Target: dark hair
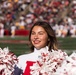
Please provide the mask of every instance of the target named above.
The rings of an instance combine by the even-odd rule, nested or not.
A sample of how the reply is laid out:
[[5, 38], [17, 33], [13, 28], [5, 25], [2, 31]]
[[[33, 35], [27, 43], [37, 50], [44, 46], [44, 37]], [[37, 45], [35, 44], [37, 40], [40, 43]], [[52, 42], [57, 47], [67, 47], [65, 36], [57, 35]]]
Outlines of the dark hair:
[[38, 21], [35, 23], [34, 24], [31, 28], [29, 35], [29, 40], [31, 45], [31, 49], [33, 52], [34, 48], [34, 47], [31, 42], [31, 38], [30, 40], [32, 29], [36, 26], [41, 26], [43, 28], [45, 28], [43, 29], [47, 32], [49, 41], [48, 42], [48, 46], [50, 51], [52, 49], [57, 50], [57, 41], [54, 31], [50, 25], [50, 24], [44, 21]]

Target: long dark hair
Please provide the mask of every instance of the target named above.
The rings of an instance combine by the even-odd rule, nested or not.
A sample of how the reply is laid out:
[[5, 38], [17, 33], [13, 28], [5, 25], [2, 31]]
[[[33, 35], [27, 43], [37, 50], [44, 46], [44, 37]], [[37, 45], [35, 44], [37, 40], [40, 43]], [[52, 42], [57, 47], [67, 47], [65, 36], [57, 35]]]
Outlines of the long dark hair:
[[43, 29], [47, 32], [49, 41], [48, 40], [48, 44], [49, 50], [54, 49], [55, 50], [59, 49], [57, 47], [57, 41], [54, 31], [50, 25], [50, 24], [44, 21], [38, 21], [35, 23], [34, 24], [31, 28], [29, 35], [29, 39], [31, 46], [31, 50], [34, 51], [34, 47], [31, 42], [31, 38], [30, 40], [32, 29], [36, 26], [41, 26], [43, 28], [45, 28]]

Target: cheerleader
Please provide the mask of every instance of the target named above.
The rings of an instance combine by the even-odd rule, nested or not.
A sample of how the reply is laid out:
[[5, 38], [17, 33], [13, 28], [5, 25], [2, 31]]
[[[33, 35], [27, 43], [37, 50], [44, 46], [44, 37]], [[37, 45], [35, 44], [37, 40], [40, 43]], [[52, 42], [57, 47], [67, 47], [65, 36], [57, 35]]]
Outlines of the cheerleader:
[[48, 23], [44, 21], [39, 21], [35, 23], [32, 27], [30, 31], [29, 38], [31, 49], [32, 52], [28, 54], [24, 54], [19, 56], [18, 59], [19, 61], [17, 65], [15, 65], [15, 68], [14, 75], [31, 75], [30, 72], [30, 66], [31, 66], [38, 60], [41, 49], [42, 50], [46, 51], [45, 50], [51, 51], [53, 49], [54, 50], [58, 50], [57, 46], [57, 42], [55, 34], [52, 28], [49, 24], [50, 23]]

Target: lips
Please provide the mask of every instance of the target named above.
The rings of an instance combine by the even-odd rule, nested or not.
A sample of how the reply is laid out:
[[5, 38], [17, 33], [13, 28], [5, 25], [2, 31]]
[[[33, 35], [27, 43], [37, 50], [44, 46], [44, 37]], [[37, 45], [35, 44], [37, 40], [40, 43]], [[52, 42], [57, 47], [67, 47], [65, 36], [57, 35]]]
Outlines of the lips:
[[38, 40], [34, 40], [34, 42], [33, 40], [34, 44], [39, 44], [41, 42]]

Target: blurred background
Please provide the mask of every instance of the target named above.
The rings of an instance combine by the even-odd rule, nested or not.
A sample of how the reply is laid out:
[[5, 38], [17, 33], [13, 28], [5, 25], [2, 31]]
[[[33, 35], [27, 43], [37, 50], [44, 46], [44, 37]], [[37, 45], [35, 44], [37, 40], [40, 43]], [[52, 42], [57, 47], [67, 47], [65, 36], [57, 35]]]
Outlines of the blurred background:
[[2, 48], [7, 47], [18, 56], [22, 54], [30, 52], [28, 39], [29, 31], [31, 27], [36, 21], [41, 20], [45, 20], [45, 21], [50, 23], [50, 24], [54, 30], [57, 38], [58, 39], [59, 49], [65, 50], [68, 54], [69, 55], [73, 52], [75, 52], [76, 48], [76, 0], [0, 0], [0, 47]]

